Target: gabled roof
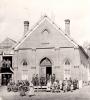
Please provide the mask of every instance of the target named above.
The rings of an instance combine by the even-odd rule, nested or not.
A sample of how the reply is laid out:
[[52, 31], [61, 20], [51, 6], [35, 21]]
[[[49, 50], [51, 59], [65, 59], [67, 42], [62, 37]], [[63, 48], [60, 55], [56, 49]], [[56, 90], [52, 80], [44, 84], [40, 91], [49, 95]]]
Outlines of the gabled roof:
[[58, 31], [66, 38], [75, 46], [73, 47], [80, 48], [80, 51], [81, 49], [86, 56], [87, 58], [88, 55], [87, 54], [82, 47], [77, 44], [71, 36], [66, 33], [64, 32], [66, 31], [64, 31], [54, 23], [55, 22], [51, 20], [48, 16], [44, 15], [45, 16], [41, 17], [41, 19], [28, 31], [24, 36], [17, 44], [14, 48], [14, 50], [18, 50], [19, 46], [26, 40], [29, 35], [30, 37], [30, 33], [31, 35], [33, 31], [42, 23], [46, 20], [50, 21], [48, 22], [50, 23], [54, 26], [52, 27], [56, 27], [54, 28], [58, 30], [56, 31]]
[[77, 43], [75, 42], [74, 41], [69, 35], [68, 35], [59, 27], [47, 16], [46, 15], [44, 16], [31, 28], [24, 36], [17, 44], [14, 48], [16, 51], [20, 45], [25, 41], [30, 34], [32, 34], [33, 31], [42, 23], [46, 20], [48, 20], [48, 22], [52, 24], [54, 28], [55, 27], [57, 30], [58, 31], [65, 37], [76, 47], [78, 47]]
[[9, 38], [6, 38], [5, 40], [0, 43], [0, 49], [7, 48], [12, 48], [17, 42]]
[[86, 58], [89, 58], [89, 56], [85, 51], [82, 46], [79, 46], [80, 50], [85, 54]]

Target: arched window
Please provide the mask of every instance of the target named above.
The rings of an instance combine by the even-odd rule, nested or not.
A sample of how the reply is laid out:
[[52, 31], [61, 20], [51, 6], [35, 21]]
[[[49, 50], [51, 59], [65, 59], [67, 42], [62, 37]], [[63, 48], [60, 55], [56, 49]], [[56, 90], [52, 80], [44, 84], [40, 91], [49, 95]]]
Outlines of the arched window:
[[49, 42], [48, 38], [49, 32], [49, 30], [48, 29], [44, 29], [42, 32], [42, 44], [48, 44]]
[[29, 65], [28, 64], [26, 59], [23, 59], [22, 61], [22, 65], [25, 66]]
[[68, 59], [65, 61], [65, 65], [70, 65], [70, 61]]
[[65, 64], [64, 69], [64, 78], [65, 78], [69, 79], [71, 76], [71, 71], [70, 60], [68, 59], [67, 58], [64, 62], [64, 66]]

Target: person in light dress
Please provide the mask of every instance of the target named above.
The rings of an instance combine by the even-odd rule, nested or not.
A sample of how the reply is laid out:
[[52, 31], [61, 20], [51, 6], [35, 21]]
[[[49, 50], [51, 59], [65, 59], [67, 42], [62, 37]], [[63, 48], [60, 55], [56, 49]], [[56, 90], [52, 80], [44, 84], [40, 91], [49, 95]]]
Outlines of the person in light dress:
[[30, 95], [30, 97], [35, 95], [34, 91], [34, 87], [31, 81], [29, 87], [29, 89], [27, 93], [29, 97]]
[[47, 92], [50, 92], [51, 90], [51, 82], [52, 81], [48, 80], [47, 85]]

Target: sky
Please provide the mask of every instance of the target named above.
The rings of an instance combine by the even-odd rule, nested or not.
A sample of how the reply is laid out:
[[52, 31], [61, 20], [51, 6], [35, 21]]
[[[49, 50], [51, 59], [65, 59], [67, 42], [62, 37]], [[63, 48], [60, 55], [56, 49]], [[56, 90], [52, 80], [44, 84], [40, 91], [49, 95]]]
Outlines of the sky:
[[65, 24], [64, 20], [66, 19], [70, 19], [70, 33], [72, 37], [79, 45], [83, 45], [83, 43], [88, 42], [86, 43], [90, 42], [90, 10], [89, 12], [90, 6], [90, 0], [0, 0], [0, 42], [1, 42], [6, 38], [8, 37], [12, 39], [17, 41], [20, 40], [24, 33], [24, 26], [23, 24], [24, 20], [28, 20], [30, 23], [30, 27], [32, 27], [40, 18], [42, 16], [45, 14], [50, 18], [63, 30], [65, 30]]

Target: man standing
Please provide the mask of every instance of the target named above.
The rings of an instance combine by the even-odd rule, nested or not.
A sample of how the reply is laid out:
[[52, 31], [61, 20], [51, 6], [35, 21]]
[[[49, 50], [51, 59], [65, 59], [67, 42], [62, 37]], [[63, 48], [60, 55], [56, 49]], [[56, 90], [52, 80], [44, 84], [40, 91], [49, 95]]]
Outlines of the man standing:
[[51, 80], [52, 84], [53, 84], [56, 78], [55, 74], [53, 74], [51, 78]]

